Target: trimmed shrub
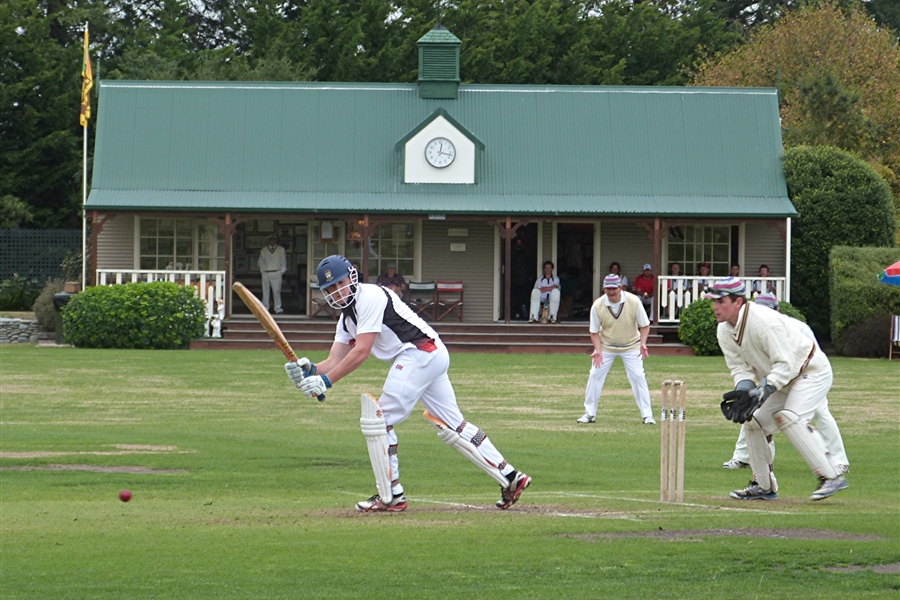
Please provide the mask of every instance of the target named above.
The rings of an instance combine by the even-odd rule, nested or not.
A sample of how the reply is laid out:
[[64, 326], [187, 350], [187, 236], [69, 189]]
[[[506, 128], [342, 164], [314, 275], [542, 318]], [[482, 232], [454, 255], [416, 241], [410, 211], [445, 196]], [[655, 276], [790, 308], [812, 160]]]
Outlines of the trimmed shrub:
[[[873, 330], [878, 325], [870, 324], [861, 329], [855, 329], [854, 325], [866, 323], [879, 316], [900, 315], [900, 287], [880, 283], [878, 276], [884, 268], [900, 260], [900, 248], [863, 248], [835, 247], [830, 254], [832, 307], [831, 318], [832, 337], [837, 352], [849, 356], [873, 356], [873, 350], [866, 349], [870, 343], [875, 348], [889, 338], [889, 324], [880, 332]], [[863, 330], [874, 338], [863, 345], [858, 338]]]
[[30, 311], [33, 304], [40, 293], [41, 287], [37, 280], [14, 274], [12, 278], [4, 280], [0, 283], [0, 310], [15, 311]]
[[61, 279], [49, 279], [35, 301], [31, 308], [35, 315], [39, 327], [41, 331], [50, 332], [55, 332], [56, 328], [56, 311], [53, 302], [53, 295], [63, 291], [65, 282]]
[[831, 338], [831, 296], [828, 265], [829, 253], [837, 241], [844, 245], [892, 247], [895, 243], [895, 215], [889, 186], [868, 163], [845, 151], [832, 147], [799, 146], [785, 151], [784, 170], [790, 197], [799, 214], [792, 230], [792, 300], [807, 316], [809, 324], [823, 343]]
[[202, 336], [205, 319], [204, 303], [196, 294], [193, 287], [166, 282], [154, 282], [93, 287], [73, 296], [63, 311], [63, 331], [66, 341], [78, 347], [106, 348], [174, 349], [184, 347], [193, 340]]
[[680, 340], [691, 347], [697, 356], [710, 356], [722, 354], [718, 344], [716, 334], [717, 324], [713, 310], [713, 302], [709, 299], [701, 299], [692, 303], [682, 310], [680, 317], [680, 322], [678, 333]]
[[877, 358], [888, 357], [891, 342], [889, 336], [891, 316], [887, 315], [878, 315], [847, 327], [842, 334], [840, 350], [843, 355], [864, 358]]

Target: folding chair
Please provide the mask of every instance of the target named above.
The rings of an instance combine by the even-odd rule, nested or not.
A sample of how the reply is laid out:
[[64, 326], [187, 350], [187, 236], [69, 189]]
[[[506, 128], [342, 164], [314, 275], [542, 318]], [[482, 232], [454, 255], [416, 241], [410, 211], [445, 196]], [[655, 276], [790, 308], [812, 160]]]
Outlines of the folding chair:
[[463, 319], [463, 307], [464, 293], [462, 281], [444, 281], [438, 280], [436, 283], [436, 299], [437, 303], [435, 320], [439, 321], [455, 311], [461, 323]]
[[891, 316], [891, 342], [889, 350], [889, 360], [892, 360], [892, 356], [896, 347], [900, 351], [900, 316]]
[[434, 320], [436, 316], [437, 303], [436, 298], [436, 285], [434, 281], [424, 282], [408, 281], [407, 290], [409, 297], [409, 306], [416, 314], [428, 319]]
[[311, 280], [309, 284], [312, 311], [309, 318], [311, 318], [323, 313], [327, 316], [334, 319], [338, 318], [338, 311], [329, 304], [325, 298], [321, 295], [319, 285], [316, 280]]

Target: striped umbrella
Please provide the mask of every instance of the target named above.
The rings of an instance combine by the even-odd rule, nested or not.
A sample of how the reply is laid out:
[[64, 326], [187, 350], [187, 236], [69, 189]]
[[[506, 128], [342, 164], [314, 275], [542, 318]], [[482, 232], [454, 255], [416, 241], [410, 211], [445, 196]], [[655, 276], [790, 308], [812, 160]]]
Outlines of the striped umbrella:
[[884, 269], [878, 276], [880, 282], [890, 285], [900, 286], [900, 261], [899, 261]]

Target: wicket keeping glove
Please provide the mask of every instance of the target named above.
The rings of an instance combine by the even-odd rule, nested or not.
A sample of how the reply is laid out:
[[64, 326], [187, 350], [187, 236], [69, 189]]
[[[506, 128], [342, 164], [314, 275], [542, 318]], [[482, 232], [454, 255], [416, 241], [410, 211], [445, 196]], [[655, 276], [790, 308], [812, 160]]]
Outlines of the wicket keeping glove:
[[325, 391], [333, 386], [327, 375], [313, 375], [302, 380], [298, 387], [299, 387], [302, 392], [311, 398], [317, 399], [321, 401], [325, 399]]

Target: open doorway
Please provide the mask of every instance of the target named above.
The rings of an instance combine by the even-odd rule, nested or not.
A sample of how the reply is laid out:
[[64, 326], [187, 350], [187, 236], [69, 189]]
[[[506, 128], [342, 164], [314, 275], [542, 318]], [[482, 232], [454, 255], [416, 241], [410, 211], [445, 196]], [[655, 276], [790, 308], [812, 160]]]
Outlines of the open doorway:
[[557, 223], [557, 273], [560, 278], [561, 296], [559, 318], [570, 320], [587, 320], [593, 300], [593, 273], [594, 223]]
[[[510, 280], [510, 315], [513, 320], [528, 320], [528, 314], [531, 289], [534, 284], [537, 265], [537, 223], [529, 223], [518, 228], [516, 238], [512, 240], [510, 261], [511, 265]], [[501, 276], [500, 302], [500, 308], [499, 312], [501, 320], [505, 318], [506, 311], [505, 300], [505, 277]], [[505, 264], [505, 243], [501, 243], [500, 264], [501, 275]]]

